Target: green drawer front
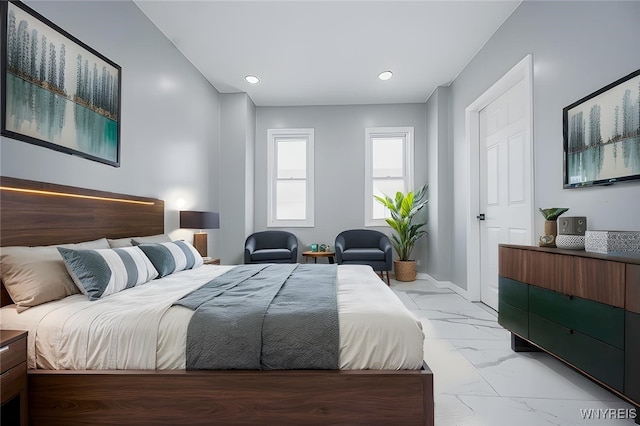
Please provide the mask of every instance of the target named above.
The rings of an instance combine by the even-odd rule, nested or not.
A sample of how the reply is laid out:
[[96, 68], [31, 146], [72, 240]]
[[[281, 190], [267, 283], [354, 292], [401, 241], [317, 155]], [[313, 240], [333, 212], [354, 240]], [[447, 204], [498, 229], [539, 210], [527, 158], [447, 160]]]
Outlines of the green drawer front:
[[624, 350], [624, 310], [608, 305], [576, 297], [568, 296], [552, 291], [533, 286], [529, 287], [529, 311], [541, 317], [616, 347]]
[[507, 278], [499, 276], [499, 301], [520, 309], [526, 311], [528, 310], [528, 289], [529, 285]]
[[529, 321], [527, 312], [512, 306], [502, 301], [500, 297], [499, 304], [499, 312], [498, 321], [500, 325], [507, 329], [524, 338], [528, 338], [529, 332]]
[[640, 405], [640, 315], [630, 311], [626, 311], [626, 337], [625, 360], [625, 381], [624, 394], [631, 398], [636, 405]]
[[559, 357], [604, 383], [619, 391], [623, 391], [624, 371], [624, 352], [612, 346], [534, 315], [529, 314], [529, 339], [551, 353]]

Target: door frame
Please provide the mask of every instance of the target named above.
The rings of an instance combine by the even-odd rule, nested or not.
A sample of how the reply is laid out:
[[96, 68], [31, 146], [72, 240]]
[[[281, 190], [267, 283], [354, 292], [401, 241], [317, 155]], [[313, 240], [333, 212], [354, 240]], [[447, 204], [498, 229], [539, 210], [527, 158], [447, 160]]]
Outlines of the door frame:
[[479, 213], [480, 193], [479, 181], [480, 173], [479, 163], [480, 159], [479, 112], [495, 100], [520, 81], [524, 79], [525, 91], [525, 143], [528, 147], [530, 166], [530, 175], [531, 218], [528, 230], [531, 236], [530, 244], [533, 244], [535, 224], [534, 217], [535, 212], [533, 132], [533, 83], [532, 79], [533, 71], [532, 55], [528, 54], [508, 72], [465, 109], [466, 119], [466, 131], [469, 186], [467, 205], [467, 294], [471, 301], [481, 301], [481, 282], [479, 278], [481, 269], [480, 222], [476, 217]]

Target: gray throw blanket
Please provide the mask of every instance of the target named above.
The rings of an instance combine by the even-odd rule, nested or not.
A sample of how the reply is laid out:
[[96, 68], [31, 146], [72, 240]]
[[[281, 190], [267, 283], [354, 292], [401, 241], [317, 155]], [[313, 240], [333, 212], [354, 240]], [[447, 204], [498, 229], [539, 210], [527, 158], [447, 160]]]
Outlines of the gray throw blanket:
[[186, 366], [188, 370], [214, 369], [338, 369], [339, 333], [337, 303], [337, 269], [335, 265], [264, 264], [237, 266], [174, 303], [195, 310], [188, 328], [186, 355]]

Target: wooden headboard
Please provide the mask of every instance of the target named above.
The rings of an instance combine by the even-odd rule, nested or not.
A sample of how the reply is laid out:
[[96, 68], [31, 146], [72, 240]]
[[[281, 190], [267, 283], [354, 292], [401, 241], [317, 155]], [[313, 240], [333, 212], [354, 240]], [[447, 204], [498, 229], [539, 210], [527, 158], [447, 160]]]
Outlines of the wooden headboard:
[[[155, 199], [54, 184], [0, 176], [0, 246], [33, 246], [72, 243], [103, 238], [117, 238], [152, 235], [164, 233], [164, 201]], [[2, 285], [1, 292], [2, 297], [1, 305], [9, 304], [8, 295]]]

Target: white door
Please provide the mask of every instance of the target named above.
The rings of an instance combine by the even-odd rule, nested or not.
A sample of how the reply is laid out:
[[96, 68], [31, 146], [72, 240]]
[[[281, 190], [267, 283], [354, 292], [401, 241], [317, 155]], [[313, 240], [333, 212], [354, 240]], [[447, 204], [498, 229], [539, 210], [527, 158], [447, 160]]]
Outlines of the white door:
[[526, 96], [524, 80], [521, 80], [480, 111], [479, 116], [480, 144], [479, 209], [484, 215], [484, 221], [480, 216], [480, 301], [498, 311], [498, 243], [529, 244], [531, 240], [532, 205], [531, 182], [531, 164], [529, 142], [529, 136], [526, 132]]

